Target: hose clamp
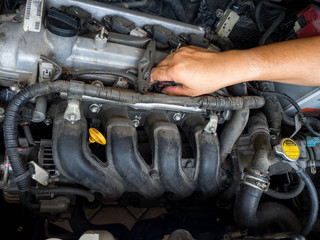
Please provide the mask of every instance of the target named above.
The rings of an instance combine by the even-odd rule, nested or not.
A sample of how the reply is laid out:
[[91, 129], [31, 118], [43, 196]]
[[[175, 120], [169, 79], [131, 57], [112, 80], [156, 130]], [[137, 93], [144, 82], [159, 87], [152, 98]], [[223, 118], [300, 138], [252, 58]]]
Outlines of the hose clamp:
[[243, 179], [242, 182], [244, 184], [248, 186], [250, 186], [264, 192], [268, 191], [269, 187], [270, 184], [268, 180], [260, 178], [256, 176], [249, 174], [245, 174]]
[[311, 160], [309, 161], [310, 165], [310, 168], [311, 172], [313, 175], [316, 174], [316, 164], [315, 160]]

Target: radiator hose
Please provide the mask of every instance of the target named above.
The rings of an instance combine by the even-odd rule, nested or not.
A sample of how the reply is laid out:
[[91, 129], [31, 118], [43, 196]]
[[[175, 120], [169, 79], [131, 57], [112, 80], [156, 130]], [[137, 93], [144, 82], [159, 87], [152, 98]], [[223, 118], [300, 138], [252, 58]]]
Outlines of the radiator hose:
[[240, 186], [240, 190], [236, 198], [234, 209], [234, 218], [235, 222], [242, 232], [247, 232], [252, 233], [256, 228], [257, 211], [261, 196], [266, 189], [267, 191], [268, 181], [266, 177], [269, 167], [269, 159], [271, 150], [270, 138], [266, 116], [260, 112], [255, 112], [250, 118], [248, 124], [248, 129], [254, 150], [254, 154], [250, 166], [246, 169], [244, 178]]

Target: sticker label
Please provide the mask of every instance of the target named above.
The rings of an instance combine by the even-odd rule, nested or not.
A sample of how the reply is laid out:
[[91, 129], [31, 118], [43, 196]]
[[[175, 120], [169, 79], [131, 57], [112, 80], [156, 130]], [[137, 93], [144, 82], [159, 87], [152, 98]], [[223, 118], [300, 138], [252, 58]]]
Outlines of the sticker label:
[[287, 157], [293, 160], [297, 160], [298, 159], [300, 155], [300, 151], [298, 145], [292, 140], [288, 138], [287, 138], [282, 141], [282, 147], [283, 151]]
[[43, 11], [43, 1], [45, 0], [27, 0], [25, 11], [24, 21], [24, 25], [23, 27], [24, 31], [29, 32], [40, 32], [41, 28], [42, 19]]

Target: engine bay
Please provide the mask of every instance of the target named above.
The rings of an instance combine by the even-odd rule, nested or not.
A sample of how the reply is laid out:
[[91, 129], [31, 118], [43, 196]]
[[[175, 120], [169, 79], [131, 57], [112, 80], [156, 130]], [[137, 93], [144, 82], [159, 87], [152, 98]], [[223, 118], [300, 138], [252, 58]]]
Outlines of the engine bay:
[[[237, 49], [246, 49], [292, 39], [310, 37], [320, 34], [320, 9], [318, 1], [272, 0], [236, 0], [228, 1], [210, 0], [140, 1], [102, 0], [97, 1], [75, 0], [0, 0], [0, 122], [1, 126], [0, 169], [1, 208], [5, 213], [1, 223], [4, 237], [8, 234], [15, 239], [81, 239], [96, 234], [102, 239], [293, 239], [318, 239], [319, 233], [318, 209], [320, 152], [320, 108], [319, 101], [320, 87], [305, 87], [265, 82], [246, 82], [227, 87], [210, 94], [195, 97], [171, 96], [161, 93], [164, 87], [180, 84], [173, 82], [150, 83], [150, 75], [153, 68], [169, 55], [184, 46], [194, 45], [217, 53]], [[136, 220], [128, 227], [125, 220], [101, 224], [93, 223], [90, 219], [104, 209], [116, 209], [113, 216], [101, 213], [103, 220], [119, 215], [124, 210]], [[146, 219], [147, 212], [154, 210], [154, 214]]]

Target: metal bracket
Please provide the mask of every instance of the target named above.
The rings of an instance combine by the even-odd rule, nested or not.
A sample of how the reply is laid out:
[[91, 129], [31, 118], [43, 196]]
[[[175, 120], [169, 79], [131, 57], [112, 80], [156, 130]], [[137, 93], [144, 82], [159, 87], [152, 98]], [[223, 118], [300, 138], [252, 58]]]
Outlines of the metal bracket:
[[49, 173], [38, 165], [38, 164], [33, 161], [32, 161], [27, 164], [30, 165], [31, 165], [33, 169], [32, 173], [31, 174], [32, 179], [33, 179], [39, 183], [44, 186], [47, 186], [49, 182]]
[[142, 57], [139, 62], [138, 67], [138, 77], [136, 82], [135, 85], [136, 90], [141, 93], [145, 93], [147, 92], [149, 87], [148, 84], [150, 80], [150, 78], [151, 70], [154, 64], [154, 55], [156, 48], [156, 43], [153, 39], [147, 43], [146, 49]]
[[81, 119], [80, 105], [80, 101], [76, 99], [69, 99], [68, 101], [68, 105], [64, 113], [64, 119], [68, 120], [69, 121], [73, 124], [77, 121]]
[[210, 115], [210, 119], [206, 126], [205, 125], [204, 131], [208, 133], [215, 134], [217, 129], [218, 123], [218, 116], [216, 115]]
[[298, 114], [296, 114], [294, 118], [295, 122], [295, 129], [294, 133], [289, 137], [292, 138], [298, 133], [298, 132], [301, 128], [302, 126], [300, 118], [300, 115]]

